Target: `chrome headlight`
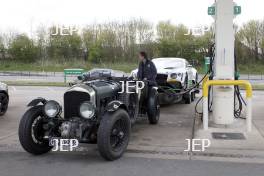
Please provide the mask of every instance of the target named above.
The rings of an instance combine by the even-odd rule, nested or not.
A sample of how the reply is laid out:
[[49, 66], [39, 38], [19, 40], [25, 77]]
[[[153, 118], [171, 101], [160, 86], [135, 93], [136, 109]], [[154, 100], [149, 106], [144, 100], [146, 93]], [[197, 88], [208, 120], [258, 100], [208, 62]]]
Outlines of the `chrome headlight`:
[[0, 89], [4, 90], [8, 90], [8, 86], [5, 84], [0, 82]]
[[176, 79], [177, 78], [177, 74], [175, 73], [173, 73], [169, 76], [173, 79]]
[[180, 78], [182, 81], [183, 76], [183, 73], [178, 73], [177, 75], [179, 80]]
[[91, 102], [87, 101], [83, 103], [80, 105], [80, 113], [81, 117], [85, 118], [86, 119], [90, 119], [94, 116], [95, 112], [95, 108], [93, 104]]
[[52, 118], [56, 117], [60, 112], [61, 114], [61, 107], [58, 102], [57, 102], [53, 100], [49, 100], [51, 101], [47, 101], [44, 106], [44, 111], [46, 115], [47, 116]]

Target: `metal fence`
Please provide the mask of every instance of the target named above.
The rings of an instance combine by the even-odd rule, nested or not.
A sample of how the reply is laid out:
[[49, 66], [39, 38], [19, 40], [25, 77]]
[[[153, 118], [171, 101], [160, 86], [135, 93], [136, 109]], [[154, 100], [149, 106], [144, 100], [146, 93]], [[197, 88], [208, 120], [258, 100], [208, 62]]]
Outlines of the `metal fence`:
[[39, 77], [37, 76], [42, 77], [63, 77], [64, 75], [64, 73], [62, 72], [41, 72], [25, 71], [2, 71], [1, 73], [0, 71], [0, 76], [19, 76], [32, 77], [30, 76]]
[[[64, 72], [44, 72], [26, 71], [1, 71], [0, 74], [0, 76], [15, 76], [32, 77], [62, 77], [64, 76]], [[245, 80], [264, 80], [264, 73], [257, 74], [249, 73], [247, 74], [242, 74], [240, 75], [240, 79]], [[71, 76], [76, 77], [75, 75], [69, 75], [71, 78]], [[199, 75], [199, 77], [202, 77], [204, 75]]]
[[240, 75], [240, 79], [247, 80], [263, 80], [264, 78], [264, 77], [263, 73], [259, 74], [253, 74], [247, 73], [249, 74], [242, 74]]

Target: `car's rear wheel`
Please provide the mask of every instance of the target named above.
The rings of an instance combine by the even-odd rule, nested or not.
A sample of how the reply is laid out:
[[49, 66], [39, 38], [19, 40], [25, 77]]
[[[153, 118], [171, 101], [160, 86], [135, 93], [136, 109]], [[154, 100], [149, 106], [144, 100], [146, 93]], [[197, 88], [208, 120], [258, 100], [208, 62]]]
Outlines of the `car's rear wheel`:
[[157, 124], [159, 120], [160, 114], [160, 107], [158, 99], [158, 93], [156, 89], [152, 88], [149, 93], [149, 96], [147, 104], [147, 111], [148, 119], [150, 124]]
[[196, 74], [195, 81], [196, 86], [197, 84], [196, 88], [199, 88], [198, 79], [198, 74]]
[[188, 92], [184, 94], [183, 99], [185, 103], [186, 104], [190, 104], [192, 101], [192, 97], [191, 92]]
[[44, 121], [43, 120], [43, 112], [42, 107], [44, 106], [36, 106], [31, 108], [30, 108], [23, 116], [20, 122], [19, 127], [19, 139], [22, 146], [26, 151], [32, 154], [38, 155], [43, 154], [49, 152], [52, 148], [53, 147], [49, 146], [49, 141], [46, 139], [44, 139], [45, 131], [43, 128]]
[[97, 139], [98, 143], [97, 143], [99, 151], [102, 157], [106, 159], [107, 160], [112, 161], [117, 159], [121, 157], [125, 151], [128, 145], [130, 134], [131, 129], [131, 125], [128, 113], [124, 110], [122, 109], [118, 109], [117, 111], [110, 113], [111, 112], [106, 113], [101, 121], [98, 131], [98, 137]]
[[8, 108], [9, 99], [7, 95], [4, 93], [0, 93], [0, 116], [4, 115], [6, 112]]

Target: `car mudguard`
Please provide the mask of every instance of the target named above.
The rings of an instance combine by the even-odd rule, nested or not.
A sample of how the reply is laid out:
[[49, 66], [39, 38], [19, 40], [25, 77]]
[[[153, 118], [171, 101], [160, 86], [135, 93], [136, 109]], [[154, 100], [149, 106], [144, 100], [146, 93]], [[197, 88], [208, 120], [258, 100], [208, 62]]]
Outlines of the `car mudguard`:
[[0, 88], [0, 93], [2, 93], [6, 94], [9, 99], [9, 95], [7, 90], [1, 90]]
[[123, 102], [116, 100], [114, 100], [109, 103], [108, 104], [106, 108], [107, 111], [109, 112], [113, 112], [119, 109], [120, 108], [122, 108], [126, 110], [127, 112], [127, 107]]
[[41, 97], [39, 97], [33, 100], [29, 103], [28, 104], [27, 106], [30, 107], [38, 105], [40, 103], [44, 104], [48, 101], [47, 100]]

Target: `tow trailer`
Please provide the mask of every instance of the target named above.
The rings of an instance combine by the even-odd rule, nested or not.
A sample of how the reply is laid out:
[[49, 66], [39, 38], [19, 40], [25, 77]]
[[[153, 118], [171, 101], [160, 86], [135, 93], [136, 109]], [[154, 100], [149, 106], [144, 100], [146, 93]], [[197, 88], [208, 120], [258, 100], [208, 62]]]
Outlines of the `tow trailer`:
[[185, 104], [189, 104], [195, 100], [196, 96], [196, 94], [200, 92], [199, 89], [199, 85], [201, 81], [199, 83], [195, 84], [194, 84], [190, 82], [189, 81], [188, 88], [186, 89], [172, 88], [172, 87], [161, 85], [158, 86], [159, 98], [159, 100], [161, 104], [178, 103], [182, 101], [184, 101]]

